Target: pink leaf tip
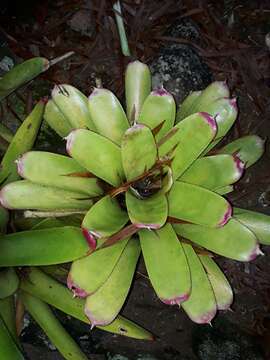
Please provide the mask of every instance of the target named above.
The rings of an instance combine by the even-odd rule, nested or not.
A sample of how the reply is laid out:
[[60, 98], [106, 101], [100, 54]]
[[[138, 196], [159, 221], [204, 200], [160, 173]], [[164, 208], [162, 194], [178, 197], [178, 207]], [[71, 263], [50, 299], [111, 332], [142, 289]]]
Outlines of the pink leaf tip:
[[215, 134], [217, 130], [217, 127], [215, 119], [209, 114], [205, 112], [200, 112], [199, 114], [203, 117], [210, 126], [212, 129]]
[[95, 250], [96, 248], [97, 243], [96, 242], [96, 238], [94, 234], [86, 228], [82, 228], [82, 231], [83, 235], [85, 238], [89, 246], [92, 250]]
[[232, 207], [228, 202], [228, 206], [226, 211], [218, 225], [220, 227], [224, 226], [229, 220], [231, 218], [232, 214]]
[[69, 289], [73, 292], [75, 298], [76, 297], [84, 298], [87, 297], [89, 295], [86, 291], [77, 286], [73, 281], [71, 274], [69, 273], [67, 280], [67, 285]]

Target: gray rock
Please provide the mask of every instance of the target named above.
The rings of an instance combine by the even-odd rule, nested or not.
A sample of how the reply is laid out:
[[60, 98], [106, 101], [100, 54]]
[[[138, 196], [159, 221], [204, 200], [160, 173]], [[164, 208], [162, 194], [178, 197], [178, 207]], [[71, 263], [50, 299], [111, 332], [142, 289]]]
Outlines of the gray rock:
[[[200, 90], [206, 87], [212, 80], [212, 76], [208, 67], [194, 49], [190, 45], [168, 42], [160, 51], [160, 52], [156, 59], [150, 65], [153, 78], [153, 87], [155, 88], [163, 86], [174, 95], [177, 103], [181, 102], [192, 90]], [[192, 22], [181, 19], [175, 22], [168, 30], [166, 36], [177, 38], [184, 38], [197, 43], [199, 42], [199, 32], [196, 26]]]
[[81, 9], [74, 14], [68, 22], [68, 24], [72, 30], [78, 32], [83, 35], [91, 37], [94, 34], [95, 30], [95, 24], [93, 20], [93, 16], [91, 10], [87, 9]]

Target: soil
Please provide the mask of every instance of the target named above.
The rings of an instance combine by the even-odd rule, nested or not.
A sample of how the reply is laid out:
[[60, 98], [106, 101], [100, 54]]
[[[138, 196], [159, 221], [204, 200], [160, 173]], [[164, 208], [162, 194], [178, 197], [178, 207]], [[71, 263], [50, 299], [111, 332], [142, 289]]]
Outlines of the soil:
[[[265, 138], [270, 137], [269, 115], [270, 105], [270, 71], [269, 46], [265, 39], [270, 32], [269, 3], [262, 1], [176, 1], [126, 1], [122, 2], [132, 54], [150, 65], [154, 76], [154, 85], [162, 84], [175, 95], [178, 103], [192, 90], [202, 89], [214, 79], [227, 79], [233, 93], [237, 96], [240, 115], [236, 125], [229, 134], [226, 141], [247, 134], [257, 134]], [[130, 359], [167, 360], [236, 360], [240, 359], [251, 360], [270, 359], [270, 261], [270, 248], [262, 247], [264, 255], [249, 263], [241, 263], [217, 257], [218, 262], [228, 278], [234, 290], [234, 300], [232, 311], [220, 312], [211, 325], [197, 325], [191, 322], [182, 310], [174, 306], [167, 306], [160, 302], [149, 283], [144, 265], [141, 259], [132, 291], [121, 313], [151, 331], [155, 336], [155, 341], [140, 341], [110, 334], [96, 329], [90, 332], [89, 326], [57, 313], [65, 326], [80, 345], [90, 359], [126, 360]], [[7, 54], [14, 60], [40, 55], [51, 58], [73, 49], [76, 55], [42, 75], [42, 80], [45, 84], [41, 94], [36, 92], [36, 86], [31, 84], [24, 88], [20, 97], [33, 101], [56, 83], [68, 82], [78, 87], [88, 95], [97, 78], [101, 79], [104, 86], [116, 92], [119, 98], [123, 98], [123, 70], [128, 60], [122, 56], [119, 44], [110, 1], [59, 1], [28, 2], [27, 12], [20, 1], [2, 1], [0, 18], [6, 41]], [[238, 206], [270, 214], [270, 194], [269, 141], [267, 141], [265, 155], [257, 164], [249, 168], [228, 199]], [[22, 336], [24, 348], [30, 360], [56, 360], [62, 358], [34, 322], [27, 321]], [[63, 142], [48, 129], [44, 127], [38, 140], [37, 149], [63, 150]], [[21, 109], [5, 106], [6, 122], [11, 128], [18, 126]]]

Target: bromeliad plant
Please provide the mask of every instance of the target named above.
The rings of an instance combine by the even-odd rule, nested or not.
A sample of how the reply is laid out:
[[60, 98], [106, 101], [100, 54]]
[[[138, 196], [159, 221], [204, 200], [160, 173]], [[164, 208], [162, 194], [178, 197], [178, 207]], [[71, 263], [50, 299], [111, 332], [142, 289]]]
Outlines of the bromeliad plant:
[[[59, 222], [50, 220], [39, 225], [36, 221], [26, 221], [22, 219], [14, 220], [14, 214], [10, 216], [6, 209], [0, 206], [0, 253], [8, 251], [9, 257], [21, 251], [20, 248], [24, 248], [22, 258], [11, 266], [6, 267], [2, 261], [0, 267], [0, 338], [1, 358], [8, 360], [20, 360], [24, 358], [22, 349], [18, 336], [24, 307], [44, 330], [47, 335], [66, 359], [87, 359], [78, 346], [65, 330], [50, 309], [49, 304], [74, 317], [84, 322], [90, 323], [84, 313], [84, 300], [72, 298], [70, 291], [60, 282], [45, 273], [49, 272], [56, 276], [65, 276], [65, 269], [45, 268], [23, 268], [16, 266], [20, 264], [36, 264], [34, 252], [34, 242], [39, 246], [45, 245], [50, 234], [62, 241], [67, 241], [67, 237], [72, 237], [75, 247], [89, 249], [85, 244], [85, 240], [80, 238], [76, 229], [71, 227], [58, 230], [42, 232], [36, 230], [4, 235], [7, 231], [16, 230], [23, 226], [29, 228], [33, 227], [38, 228], [59, 226]], [[36, 105], [33, 110], [21, 125], [14, 136], [4, 125], [0, 123], [0, 130], [1, 144], [6, 151], [1, 160], [0, 181], [2, 187], [20, 178], [14, 161], [20, 156], [31, 149], [37, 136], [43, 118], [46, 101], [41, 99]], [[67, 54], [50, 62], [43, 58], [30, 59], [15, 67], [0, 80], [0, 99], [3, 99], [20, 86], [31, 80], [51, 65], [71, 54]], [[125, 318], [119, 316], [108, 326], [102, 329], [115, 333], [137, 338], [148, 339], [152, 338], [151, 334]], [[13, 250], [6, 248], [6, 239], [11, 239], [15, 241]], [[31, 249], [24, 247], [26, 238], [30, 239]], [[70, 219], [68, 223], [75, 223]], [[9, 216], [12, 220], [9, 225]]]
[[[126, 114], [114, 93], [102, 88], [95, 88], [88, 100], [80, 91], [69, 85], [61, 85], [54, 88], [45, 110], [45, 119], [57, 133], [66, 139], [67, 156], [46, 152], [30, 151], [17, 159], [18, 174], [24, 179], [6, 185], [0, 193], [1, 205], [8, 209], [27, 210], [28, 216], [46, 217], [33, 232], [7, 235], [1, 238], [0, 266], [39, 266], [72, 262], [67, 281], [68, 286], [75, 296], [82, 298], [85, 313], [93, 326], [112, 324], [123, 305], [128, 294], [141, 250], [143, 255], [149, 277], [157, 296], [166, 304], [180, 306], [192, 320], [198, 323], [209, 323], [218, 309], [227, 310], [232, 303], [233, 293], [226, 278], [213, 259], [213, 253], [240, 261], [250, 261], [261, 253], [259, 243], [270, 244], [270, 217], [242, 209], [232, 209], [232, 205], [223, 196], [233, 190], [233, 184], [241, 178], [244, 170], [258, 160], [263, 153], [264, 141], [255, 135], [243, 137], [217, 150], [212, 150], [223, 138], [236, 120], [237, 112], [236, 99], [231, 99], [227, 85], [222, 82], [214, 82], [202, 91], [191, 93], [180, 106], [177, 113], [173, 97], [163, 88], [152, 91], [149, 67], [137, 61], [129, 64], [126, 73]], [[41, 275], [39, 270], [31, 270], [30, 281], [23, 281], [22, 289], [30, 292]], [[67, 215], [74, 216], [82, 215], [81, 227], [67, 226]], [[51, 304], [56, 300], [46, 299]]]

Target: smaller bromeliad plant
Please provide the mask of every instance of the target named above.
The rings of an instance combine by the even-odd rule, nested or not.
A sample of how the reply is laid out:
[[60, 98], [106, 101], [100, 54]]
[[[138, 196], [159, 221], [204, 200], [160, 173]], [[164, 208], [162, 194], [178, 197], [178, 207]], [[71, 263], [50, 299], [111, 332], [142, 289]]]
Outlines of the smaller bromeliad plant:
[[[1, 205], [6, 208], [16, 210], [27, 210], [33, 215], [45, 218], [31, 237], [24, 233], [4, 236], [1, 241], [4, 246], [0, 254], [0, 266], [40, 266], [72, 262], [66, 283], [75, 296], [85, 298], [84, 310], [93, 327], [111, 324], [121, 309], [128, 294], [141, 250], [143, 255], [149, 278], [158, 297], [166, 304], [180, 306], [195, 323], [210, 323], [218, 310], [227, 310], [233, 301], [233, 292], [225, 276], [212, 258], [216, 254], [240, 261], [251, 261], [261, 254], [259, 243], [270, 244], [270, 220], [268, 216], [238, 208], [234, 208], [224, 196], [233, 190], [233, 184], [239, 180], [245, 170], [260, 158], [264, 150], [264, 141], [256, 135], [242, 137], [216, 150], [212, 150], [224, 137], [237, 119], [236, 99], [231, 99], [228, 87], [224, 82], [214, 82], [202, 91], [192, 92], [179, 107], [177, 113], [174, 98], [163, 88], [151, 91], [151, 78], [149, 68], [137, 60], [128, 65], [125, 78], [126, 94], [126, 114], [117, 98], [111, 91], [96, 87], [88, 99], [77, 89], [69, 85], [58, 85], [53, 89], [51, 98], [46, 105], [44, 119], [59, 135], [66, 138], [67, 156], [46, 152], [30, 151], [17, 159], [18, 174], [24, 179], [6, 185], [0, 192]], [[82, 217], [81, 228], [70, 226], [69, 219], [78, 215]]]

